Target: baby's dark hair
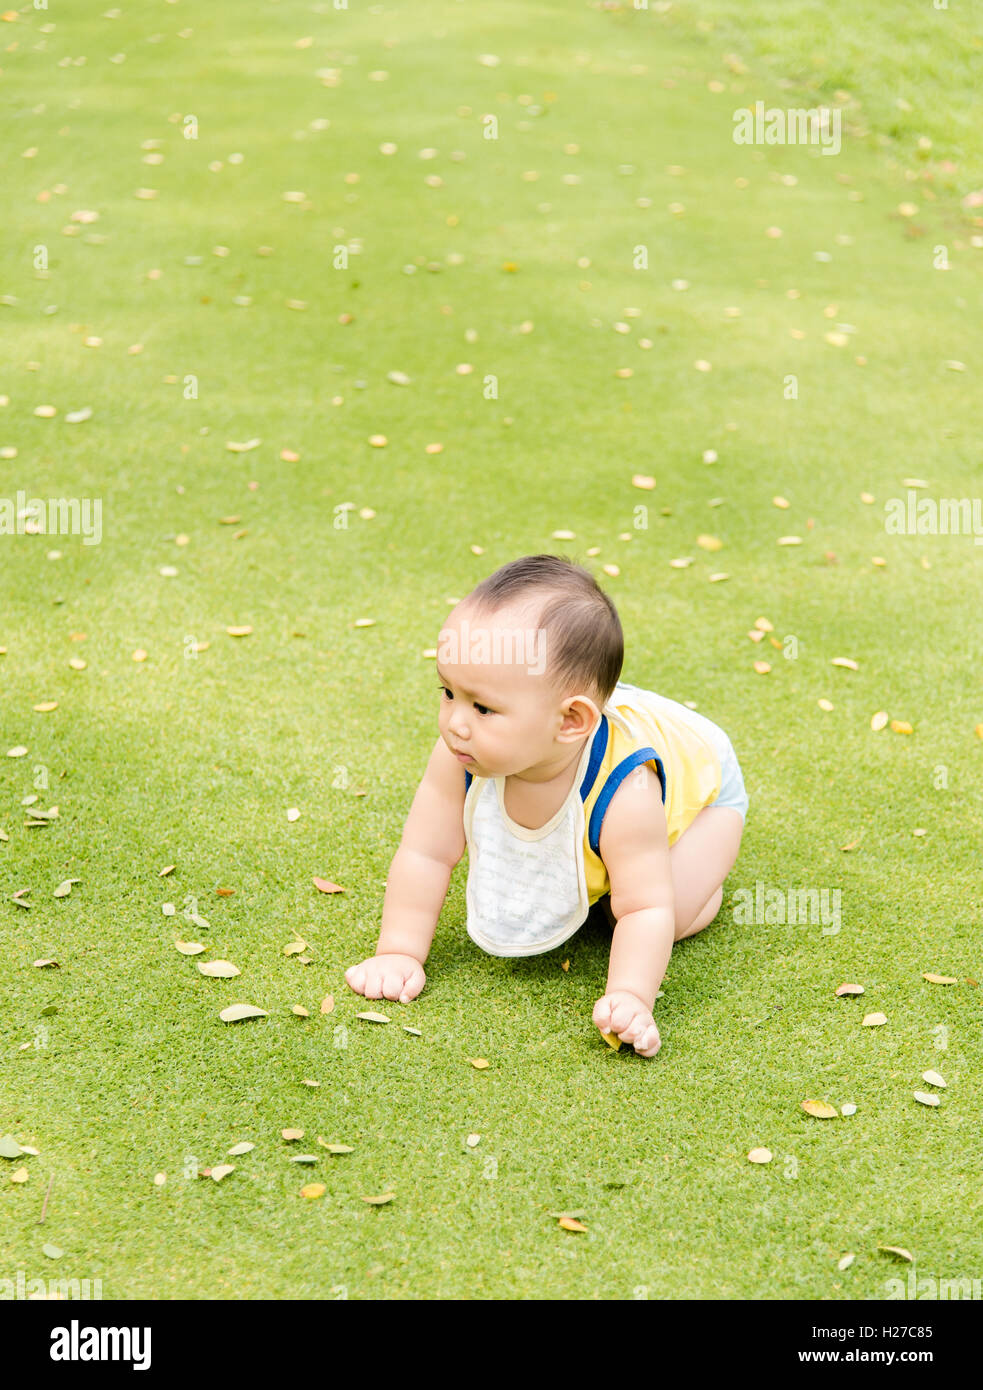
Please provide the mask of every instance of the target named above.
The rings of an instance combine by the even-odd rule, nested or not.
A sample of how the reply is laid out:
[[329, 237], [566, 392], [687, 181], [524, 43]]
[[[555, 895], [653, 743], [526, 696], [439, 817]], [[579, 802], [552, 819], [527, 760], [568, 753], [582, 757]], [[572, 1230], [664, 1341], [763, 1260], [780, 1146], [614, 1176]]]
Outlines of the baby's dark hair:
[[535, 627], [545, 632], [548, 678], [561, 695], [586, 693], [602, 708], [610, 697], [620, 677], [624, 659], [624, 635], [615, 605], [586, 568], [566, 556], [541, 554], [522, 557], [504, 565], [479, 584], [466, 598], [467, 607], [488, 615], [510, 602], [543, 597]]

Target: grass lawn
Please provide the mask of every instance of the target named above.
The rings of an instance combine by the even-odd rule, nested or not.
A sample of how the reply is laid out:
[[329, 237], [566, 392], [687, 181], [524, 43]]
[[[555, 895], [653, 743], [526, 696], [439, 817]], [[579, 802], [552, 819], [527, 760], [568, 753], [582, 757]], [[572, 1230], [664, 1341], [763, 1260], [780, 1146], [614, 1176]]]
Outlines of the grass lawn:
[[[905, 1246], [921, 1279], [983, 1273], [980, 1128], [982, 721], [981, 550], [972, 535], [888, 534], [888, 499], [979, 498], [983, 209], [974, 206], [983, 146], [969, 113], [983, 48], [963, 5], [895, 14], [882, 3], [684, 3], [640, 9], [554, 3], [385, 5], [148, 3], [20, 10], [0, 26], [8, 158], [0, 264], [2, 496], [99, 500], [102, 535], [0, 535], [0, 914], [4, 945], [0, 1132], [39, 1152], [0, 1160], [1, 1277], [101, 1279], [105, 1298], [878, 1299], [913, 1267], [876, 1247]], [[752, 800], [745, 838], [716, 923], [675, 950], [655, 1015], [664, 1043], [654, 1060], [608, 1049], [590, 1020], [605, 981], [609, 933], [594, 920], [556, 952], [513, 961], [484, 956], [464, 932], [466, 858], [455, 872], [418, 999], [369, 1024], [342, 971], [374, 951], [388, 867], [438, 726], [432, 649], [448, 606], [506, 560], [541, 551], [567, 552], [593, 568], [618, 605], [626, 635], [625, 679], [694, 703], [732, 735]], [[778, 109], [830, 102], [842, 121], [842, 149], [734, 143], [733, 110], [759, 100]], [[840, 893], [840, 925], [737, 920], [734, 895], [755, 888]], [[913, 1099], [928, 1068], [948, 1082], [935, 1109]], [[231, 1026], [218, 1013], [241, 1000], [269, 1015]], [[832, 1120], [804, 1114], [807, 1098], [857, 1110]], [[204, 978], [198, 961], [233, 960], [238, 978]], [[914, 731], [871, 730], [877, 710]], [[234, 1163], [221, 1183], [194, 1173]]]

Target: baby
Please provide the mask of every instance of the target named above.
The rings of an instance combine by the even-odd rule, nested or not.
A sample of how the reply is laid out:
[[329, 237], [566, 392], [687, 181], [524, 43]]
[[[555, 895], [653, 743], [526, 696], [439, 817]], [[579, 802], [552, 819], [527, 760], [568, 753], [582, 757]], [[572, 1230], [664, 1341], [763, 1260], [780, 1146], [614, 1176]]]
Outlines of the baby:
[[489, 955], [512, 956], [543, 953], [562, 944], [583, 924], [593, 903], [602, 905], [613, 934], [605, 992], [593, 1008], [593, 1024], [650, 1058], [662, 1044], [652, 1011], [674, 942], [695, 934], [714, 920], [722, 903], [722, 885], [738, 854], [749, 799], [732, 745], [722, 728], [677, 702], [620, 681], [625, 646], [618, 611], [587, 569], [568, 558], [535, 554], [502, 566], [453, 609], [440, 635], [437, 659], [440, 733], [411, 806], [389, 874], [376, 954], [344, 972], [350, 988], [366, 997], [409, 1002], [422, 991], [427, 958], [452, 871], [468, 848], [467, 933]]

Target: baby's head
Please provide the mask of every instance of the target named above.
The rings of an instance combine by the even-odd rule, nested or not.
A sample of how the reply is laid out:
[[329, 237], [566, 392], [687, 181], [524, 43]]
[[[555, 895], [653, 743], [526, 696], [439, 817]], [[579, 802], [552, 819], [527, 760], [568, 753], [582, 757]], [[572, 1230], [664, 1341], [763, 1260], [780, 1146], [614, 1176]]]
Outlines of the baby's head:
[[492, 777], [525, 774], [540, 782], [555, 777], [594, 730], [620, 676], [624, 652], [623, 633], [615, 606], [584, 567], [564, 557], [544, 554], [520, 558], [496, 570], [453, 609], [441, 631], [437, 654], [438, 681], [441, 687], [439, 725], [444, 740], [474, 775]]

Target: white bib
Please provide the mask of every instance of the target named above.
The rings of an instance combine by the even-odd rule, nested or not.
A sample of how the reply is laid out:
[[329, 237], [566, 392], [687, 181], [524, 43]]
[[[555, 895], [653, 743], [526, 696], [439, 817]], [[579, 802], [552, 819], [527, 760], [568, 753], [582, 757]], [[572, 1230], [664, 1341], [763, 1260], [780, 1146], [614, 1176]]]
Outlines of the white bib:
[[[581, 786], [586, 773], [593, 739], [588, 737], [572, 787], [564, 803], [551, 820], [535, 830], [520, 825], [510, 818], [504, 806], [504, 778], [472, 778], [464, 808], [464, 828], [470, 856], [466, 892], [468, 936], [487, 953], [497, 956], [516, 956], [543, 953], [561, 944], [585, 922], [590, 906], [583, 856], [585, 822]], [[608, 717], [615, 713], [606, 706]]]

